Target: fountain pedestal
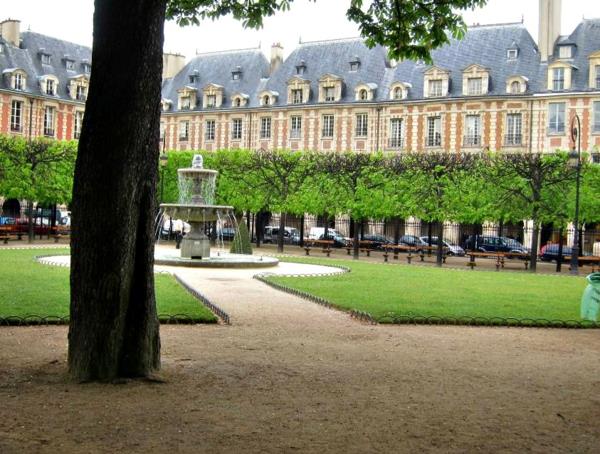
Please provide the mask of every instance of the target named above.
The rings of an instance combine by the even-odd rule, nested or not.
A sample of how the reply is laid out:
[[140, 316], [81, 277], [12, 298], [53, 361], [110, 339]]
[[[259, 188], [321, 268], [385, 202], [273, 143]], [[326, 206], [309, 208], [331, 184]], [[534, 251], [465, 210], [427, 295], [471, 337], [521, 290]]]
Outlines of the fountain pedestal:
[[203, 223], [190, 222], [190, 232], [183, 237], [181, 244], [181, 258], [200, 259], [210, 257], [210, 238], [202, 231]]

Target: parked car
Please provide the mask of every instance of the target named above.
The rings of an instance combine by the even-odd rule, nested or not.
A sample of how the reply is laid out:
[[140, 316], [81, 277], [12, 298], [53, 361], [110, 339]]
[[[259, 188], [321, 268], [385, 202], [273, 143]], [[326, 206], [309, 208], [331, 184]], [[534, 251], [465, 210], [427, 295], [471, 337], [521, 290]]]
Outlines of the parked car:
[[[549, 262], [558, 260], [559, 254], [559, 244], [551, 243], [543, 246], [540, 250], [539, 256], [540, 260]], [[569, 246], [563, 245], [562, 252], [562, 262], [567, 261], [570, 257], [572, 253], [572, 248]], [[589, 255], [584, 253], [580, 253], [580, 255]]]
[[419, 237], [415, 235], [404, 235], [399, 238], [399, 244], [418, 247], [425, 246], [428, 244]]
[[4, 216], [0, 216], [0, 226], [7, 225], [12, 225], [16, 224], [16, 219], [13, 217]]
[[360, 241], [369, 241], [372, 243], [372, 247], [376, 249], [382, 249], [386, 245], [395, 243], [389, 238], [384, 235], [378, 234], [364, 234]]
[[[442, 241], [444, 247], [446, 248], [446, 255], [464, 256], [465, 252], [463, 248], [458, 245], [450, 243], [447, 239]], [[436, 246], [438, 242], [438, 236], [431, 236], [431, 245]], [[419, 238], [428, 245], [429, 243], [429, 236], [423, 236]]]
[[[300, 243], [300, 232], [295, 228], [286, 226], [284, 229], [284, 244], [292, 244], [296, 245]], [[277, 243], [278, 240], [279, 228], [278, 226], [266, 226], [264, 229], [263, 243]]]
[[[320, 239], [320, 237], [324, 235], [325, 231], [325, 227], [312, 227], [309, 232], [308, 238], [311, 239]], [[328, 228], [328, 234], [342, 236], [342, 235], [333, 228]]]
[[172, 219], [167, 217], [164, 221], [161, 230], [161, 238], [168, 239], [170, 233], [174, 236], [180, 235], [184, 235], [190, 232], [191, 228], [190, 224], [179, 219]]
[[528, 251], [517, 241], [513, 240], [508, 242], [502, 237], [493, 236], [471, 235], [466, 242], [466, 249], [474, 251], [487, 252], [504, 252], [527, 253]]
[[501, 237], [509, 247], [514, 249], [517, 250], [522, 250], [526, 252], [529, 252], [529, 248], [525, 247], [522, 243], [515, 239], [506, 237]]
[[336, 233], [332, 233], [332, 231], [333, 230], [329, 230], [326, 238], [324, 234], [315, 239], [324, 240], [322, 239], [333, 240], [333, 247], [336, 248], [340, 248], [344, 247], [348, 244], [347, 240], [343, 236], [338, 233], [334, 231]]

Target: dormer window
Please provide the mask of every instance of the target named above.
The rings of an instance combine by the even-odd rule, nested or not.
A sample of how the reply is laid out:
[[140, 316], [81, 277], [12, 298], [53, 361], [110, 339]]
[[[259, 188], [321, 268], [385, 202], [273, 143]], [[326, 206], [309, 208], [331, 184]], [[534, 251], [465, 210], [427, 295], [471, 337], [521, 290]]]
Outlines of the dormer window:
[[[220, 108], [223, 104], [223, 86], [212, 83], [207, 85], [203, 89], [203, 103], [202, 101], [203, 108], [207, 109]], [[193, 108], [196, 106], [192, 106], [192, 110]]]
[[319, 85], [318, 102], [337, 102], [341, 99], [342, 95], [342, 80], [340, 77], [333, 74], [326, 74], [319, 79]]
[[241, 100], [239, 97], [235, 99], [233, 103], [234, 107], [241, 107]]
[[91, 65], [89, 63], [85, 62], [83, 63], [82, 64], [82, 69], [85, 74], [90, 74], [91, 72]]
[[259, 104], [264, 107], [267, 106], [274, 105], [276, 102], [279, 95], [279, 93], [271, 90], [263, 90], [258, 94]]
[[523, 76], [515, 75], [510, 77], [506, 81], [506, 93], [511, 94], [524, 94], [527, 90], [527, 85], [528, 79]]
[[432, 97], [439, 97], [443, 96], [442, 81], [441, 79], [434, 79], [429, 81], [429, 96]]
[[76, 90], [75, 99], [81, 101], [85, 101], [87, 96], [87, 88], [81, 85], [77, 85], [76, 88]]
[[199, 79], [199, 72], [196, 70], [195, 70], [187, 76], [190, 84], [192, 84], [196, 83]]
[[52, 79], [47, 79], [46, 82], [46, 94], [49, 95], [53, 96], [56, 94], [56, 90], [55, 81]]
[[516, 60], [518, 57], [519, 52], [518, 49], [514, 48], [507, 50], [507, 59], [510, 60]]
[[553, 79], [552, 88], [555, 92], [556, 91], [564, 90], [565, 86], [565, 69], [563, 68], [554, 68], [553, 71]]
[[292, 100], [292, 104], [301, 104], [303, 101], [303, 90], [301, 89], [293, 89], [291, 90]]
[[42, 64], [47, 64], [47, 65], [51, 64], [51, 56], [50, 54], [42, 53], [40, 55], [40, 59]]
[[521, 90], [520, 87], [520, 83], [517, 81], [513, 81], [510, 86], [510, 93], [513, 94], [519, 94]]
[[355, 101], [371, 101], [374, 99], [374, 95], [377, 88], [377, 85], [373, 83], [360, 83], [355, 88]]
[[393, 91], [393, 96], [391, 97], [395, 100], [399, 100], [403, 98], [402, 93], [402, 88], [400, 87], [395, 87]]
[[87, 97], [87, 93], [89, 82], [87, 76], [79, 75], [80, 76], [73, 77], [70, 81], [68, 88], [69, 93], [72, 99], [80, 101], [85, 101]]
[[573, 57], [573, 46], [569, 45], [564, 45], [566, 46], [559, 46], [559, 58], [562, 59], [569, 59]]
[[240, 66], [239, 66], [233, 71], [232, 72], [232, 80], [240, 80], [242, 76], [242, 71]]
[[21, 91], [25, 89], [25, 77], [20, 73], [15, 73], [13, 79], [13, 89]]
[[470, 96], [480, 96], [488, 93], [490, 73], [488, 69], [478, 64], [472, 64], [463, 70], [463, 85], [462, 83], [463, 91], [462, 89], [463, 95]]
[[[448, 95], [450, 84], [450, 71], [434, 66], [424, 72], [424, 98], [433, 97], [443, 97]], [[467, 88], [464, 85], [465, 80], [463, 77], [463, 94]]]
[[350, 66], [350, 72], [355, 72], [359, 70], [360, 66], [360, 59], [356, 56], [349, 62]]
[[70, 71], [74, 71], [75, 69], [75, 63], [73, 60], [65, 59], [65, 66], [66, 70]]
[[215, 108], [216, 106], [216, 95], [210, 94], [206, 96], [206, 107], [209, 108]]
[[600, 89], [600, 65], [596, 65], [594, 66], [595, 74], [595, 87], [596, 89]]
[[368, 93], [366, 89], [361, 89], [359, 92], [359, 100], [364, 101], [366, 101], [368, 98]]
[[246, 105], [247, 101], [249, 98], [247, 94], [237, 92], [232, 95], [231, 100], [233, 108], [234, 107], [242, 107]]
[[182, 96], [180, 99], [180, 109], [183, 110], [190, 110], [191, 105], [191, 101], [190, 96]]
[[399, 100], [406, 99], [408, 95], [408, 90], [413, 86], [411, 84], [403, 82], [396, 82], [391, 85], [390, 90], [390, 100]]
[[324, 97], [326, 102], [331, 102], [335, 101], [335, 87], [324, 87]]
[[468, 78], [467, 83], [467, 90], [469, 95], [481, 95], [482, 93], [482, 78], [478, 77], [476, 78]]
[[165, 98], [161, 99], [161, 108], [163, 112], [166, 112], [170, 110], [172, 103], [172, 101], [168, 99], [163, 99]]
[[306, 65], [304, 61], [302, 60], [299, 65], [296, 66], [296, 74], [299, 75], [303, 75], [306, 71]]
[[264, 96], [263, 97], [263, 103], [261, 103], [265, 106], [271, 105], [270, 104], [270, 96], [266, 95]]

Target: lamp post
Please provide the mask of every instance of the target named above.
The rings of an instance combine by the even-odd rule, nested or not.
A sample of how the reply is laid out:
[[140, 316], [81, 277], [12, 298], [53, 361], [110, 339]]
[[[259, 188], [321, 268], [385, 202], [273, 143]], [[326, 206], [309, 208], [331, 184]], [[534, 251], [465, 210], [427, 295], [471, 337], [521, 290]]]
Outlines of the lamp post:
[[576, 172], [576, 192], [575, 207], [574, 230], [574, 236], [571, 254], [571, 261], [570, 266], [572, 275], [578, 275], [578, 261], [580, 245], [579, 244], [579, 215], [580, 193], [581, 158], [581, 125], [579, 116], [575, 115], [571, 121], [570, 129], [571, 137], [573, 144], [573, 148], [569, 156], [569, 160], [572, 165], [575, 164]]

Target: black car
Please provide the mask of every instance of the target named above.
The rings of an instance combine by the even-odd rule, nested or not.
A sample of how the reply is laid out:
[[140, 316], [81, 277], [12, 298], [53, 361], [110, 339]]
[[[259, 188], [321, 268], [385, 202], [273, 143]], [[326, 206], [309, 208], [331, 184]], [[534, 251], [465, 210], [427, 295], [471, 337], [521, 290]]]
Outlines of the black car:
[[527, 253], [527, 251], [523, 246], [516, 242], [514, 243], [506, 241], [503, 237], [491, 236], [471, 235], [466, 242], [466, 250], [485, 252], [504, 252]]
[[[559, 256], [559, 244], [547, 244], [541, 248], [539, 258], [543, 261], [556, 261]], [[568, 260], [567, 257], [571, 258], [570, 257], [572, 253], [572, 248], [563, 244], [562, 253], [562, 262]]]
[[399, 244], [410, 246], [413, 246], [418, 248], [427, 246], [427, 243], [420, 238], [419, 236], [413, 235], [404, 235], [399, 238]]
[[365, 234], [359, 239], [362, 241], [367, 241], [371, 242], [372, 247], [376, 249], [382, 249], [386, 245], [393, 244], [393, 240], [390, 239], [384, 235], [376, 234]]
[[319, 240], [333, 240], [333, 247], [336, 248], [341, 248], [346, 246], [346, 241], [344, 237], [338, 234], [336, 234], [328, 233], [327, 236], [323, 235], [320, 235]]

